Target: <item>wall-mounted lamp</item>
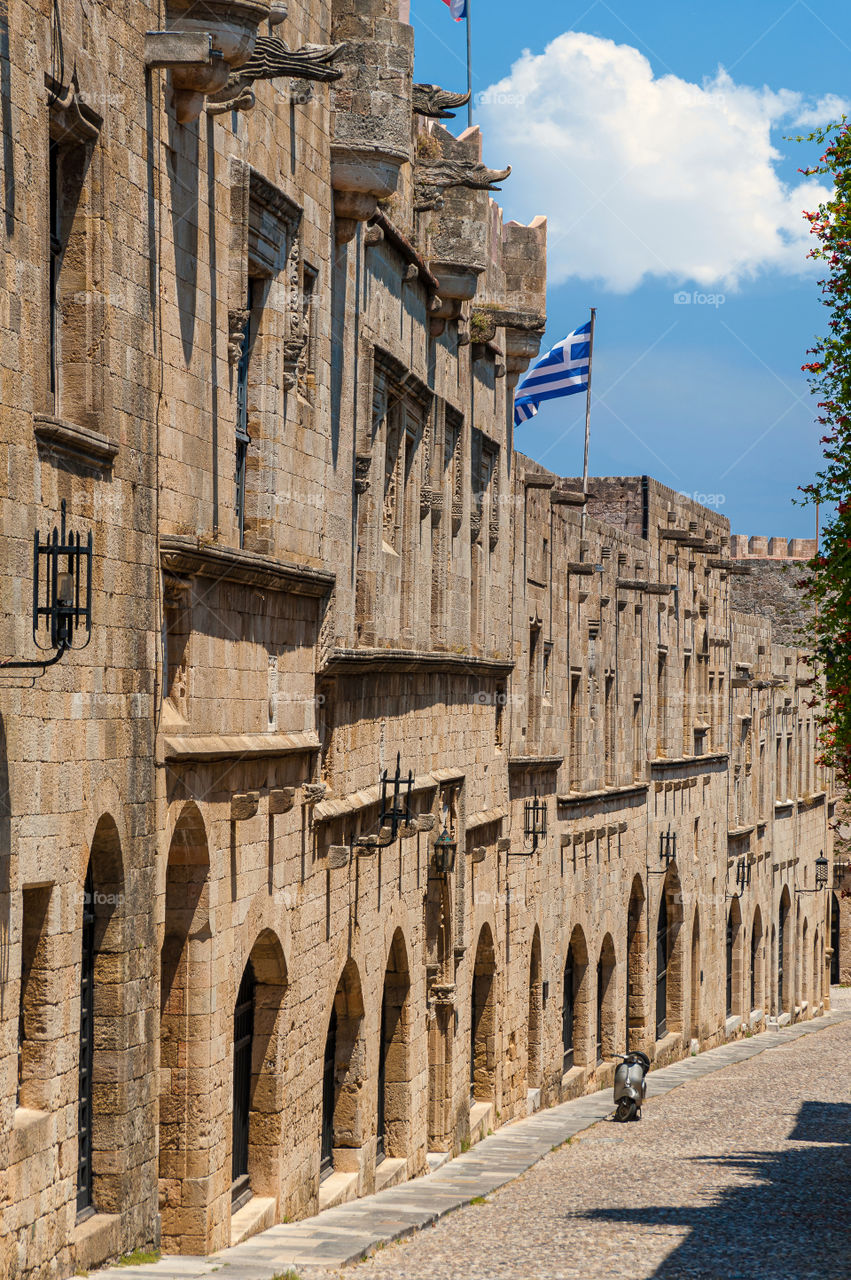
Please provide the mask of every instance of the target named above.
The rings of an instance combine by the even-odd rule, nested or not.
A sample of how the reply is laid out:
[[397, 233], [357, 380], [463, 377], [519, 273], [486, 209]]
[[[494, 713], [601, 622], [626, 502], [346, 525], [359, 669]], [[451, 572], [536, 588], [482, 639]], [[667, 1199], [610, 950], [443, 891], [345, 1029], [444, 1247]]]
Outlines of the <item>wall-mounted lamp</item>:
[[447, 875], [453, 872], [457, 847], [457, 843], [448, 828], [444, 826], [440, 834], [436, 839], [434, 845], [434, 867], [436, 872], [441, 875]]
[[815, 861], [815, 888], [811, 889], [796, 889], [796, 894], [818, 893], [828, 885], [828, 879], [829, 863], [822, 851], [819, 856]]
[[660, 832], [660, 861], [664, 862], [666, 868], [676, 859], [677, 853], [677, 833], [671, 832], [670, 823], [666, 832]]
[[[80, 533], [66, 533], [66, 502], [62, 500], [59, 530], [55, 526], [43, 544], [38, 529], [34, 532], [32, 631], [34, 643], [41, 651], [53, 651], [51, 658], [0, 661], [0, 670], [46, 668], [57, 663], [71, 648], [85, 648], [91, 637], [92, 609], [92, 583], [91, 576], [93, 547], [91, 530], [84, 541]], [[82, 630], [86, 635], [82, 644], [74, 645], [75, 634]]]
[[751, 863], [741, 856], [738, 860], [737, 866], [736, 883], [741, 893], [747, 887], [749, 887], [751, 878]]
[[[400, 753], [397, 753], [396, 769], [393, 779], [392, 798], [388, 808], [388, 770], [384, 770], [381, 775], [380, 827], [390, 829], [392, 841], [396, 839], [400, 825], [411, 823], [410, 806], [413, 778], [413, 774], [410, 770], [406, 780], [401, 778]], [[402, 802], [402, 788], [406, 786], [407, 791]]]
[[547, 835], [547, 808], [546, 801], [539, 798], [536, 790], [533, 798], [526, 800], [524, 808], [524, 832], [525, 842], [531, 845], [532, 851], [536, 850], [539, 841], [545, 839]]

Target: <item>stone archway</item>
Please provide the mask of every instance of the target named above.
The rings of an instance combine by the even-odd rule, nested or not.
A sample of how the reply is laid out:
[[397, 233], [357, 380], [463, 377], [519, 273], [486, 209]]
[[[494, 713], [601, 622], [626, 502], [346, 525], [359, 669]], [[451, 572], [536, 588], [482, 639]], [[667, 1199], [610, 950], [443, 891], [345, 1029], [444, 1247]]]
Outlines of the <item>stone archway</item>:
[[121, 1093], [115, 1089], [117, 1063], [129, 1049], [131, 1010], [127, 1009], [124, 957], [130, 946], [124, 935], [124, 872], [120, 837], [113, 817], [106, 813], [97, 821], [81, 896], [82, 905], [79, 1056], [78, 1065], [78, 1110], [77, 1217], [93, 1213], [118, 1214], [124, 1209], [130, 1189], [115, 1150], [129, 1140], [127, 1129], [127, 1102], [122, 1108]]
[[[287, 988], [287, 972], [282, 946], [272, 929], [265, 929], [259, 934], [244, 965], [234, 997], [234, 1020], [231, 1137], [232, 1207], [247, 1199], [246, 1193], [279, 1199], [281, 1180], [281, 1149], [284, 1103], [281, 1043], [282, 1011]], [[245, 1105], [245, 1126], [247, 1142], [243, 1166], [237, 1171], [234, 1146], [239, 1118], [237, 1105]], [[250, 1072], [247, 1083], [237, 1078], [237, 1057], [240, 1047], [237, 1037], [249, 1042], [244, 1047], [244, 1061]], [[250, 990], [251, 1022], [247, 1017]], [[238, 1100], [237, 1091], [241, 1086], [244, 1091]]]
[[591, 1015], [592, 994], [591, 989], [591, 971], [586, 940], [582, 927], [577, 924], [572, 931], [568, 951], [571, 962], [573, 983], [572, 1022], [572, 1065], [587, 1067], [593, 1062], [591, 1039], [592, 1034]]
[[160, 1023], [159, 1190], [163, 1250], [167, 1252], [205, 1253], [218, 1242], [211, 1239], [209, 1225], [210, 1207], [216, 1195], [216, 1167], [211, 1143], [204, 1137], [216, 1108], [212, 1100], [211, 949], [209, 918], [209, 853], [204, 823], [196, 804], [189, 802], [182, 808], [170, 842], [166, 872], [164, 928], [161, 955]]
[[528, 991], [527, 1046], [527, 1088], [531, 1090], [540, 1089], [542, 1082], [542, 1059], [543, 1021], [540, 932], [536, 925], [533, 935], [530, 956]]
[[788, 887], [784, 886], [781, 896], [779, 908], [777, 940], [777, 996], [779, 1013], [791, 1012], [793, 1005], [793, 982], [794, 970], [793, 925], [791, 907], [791, 898]]
[[809, 972], [810, 946], [809, 923], [808, 919], [805, 915], [803, 922], [798, 953], [798, 995], [797, 1004], [803, 1009], [803, 1005], [809, 1001]]
[[616, 955], [612, 936], [607, 933], [603, 940], [597, 965], [596, 988], [596, 1059], [597, 1063], [611, 1060], [620, 1047], [617, 1043], [617, 1006]]
[[480, 932], [475, 955], [471, 996], [470, 1063], [471, 1102], [495, 1100], [496, 1091], [496, 963], [493, 936], [489, 925], [484, 923]]
[[702, 994], [702, 978], [701, 955], [700, 920], [699, 907], [695, 906], [691, 936], [691, 972], [690, 995], [690, 1018], [691, 1038], [697, 1040], [701, 1040]]
[[364, 1143], [363, 1091], [368, 1077], [366, 1062], [366, 1046], [364, 1032], [364, 1008], [360, 976], [355, 961], [350, 957], [344, 967], [336, 989], [325, 1037], [320, 1164], [320, 1177], [328, 1176], [342, 1165], [348, 1170], [358, 1166], [353, 1161], [353, 1149], [359, 1151]]
[[376, 1161], [385, 1157], [402, 1158], [410, 1154], [411, 1111], [410, 1048], [410, 977], [406, 946], [401, 930], [397, 928], [391, 942], [383, 986], [378, 1053], [376, 1116]]
[[644, 1048], [646, 1036], [646, 997], [647, 941], [644, 887], [640, 876], [636, 875], [633, 880], [627, 912], [626, 967], [625, 999], [626, 1013], [626, 1050], [640, 1050]]
[[452, 1071], [453, 1025], [456, 994], [452, 971], [451, 924], [451, 901], [446, 877], [428, 877], [425, 913], [428, 1071], [428, 1150], [433, 1151], [449, 1151], [452, 1146]]
[[671, 863], [664, 880], [656, 920], [656, 1041], [670, 1034], [683, 1032], [683, 973], [682, 942], [683, 902], [681, 886], [676, 864]]
[[743, 992], [742, 935], [742, 916], [738, 898], [733, 898], [727, 917], [725, 962], [726, 982], [725, 1018], [743, 1017], [742, 996]]
[[764, 1010], [765, 1004], [764, 945], [762, 918], [760, 907], [756, 906], [754, 914], [751, 932], [749, 987], [749, 1012]]

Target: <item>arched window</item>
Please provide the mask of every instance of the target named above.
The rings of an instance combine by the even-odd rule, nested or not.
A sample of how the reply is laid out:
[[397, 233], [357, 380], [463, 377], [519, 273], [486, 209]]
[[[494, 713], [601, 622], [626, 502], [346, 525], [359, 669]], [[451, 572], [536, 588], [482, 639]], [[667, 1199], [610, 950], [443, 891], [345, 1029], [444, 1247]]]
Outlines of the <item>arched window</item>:
[[575, 971], [573, 949], [569, 946], [564, 971], [562, 1017], [563, 1072], [564, 1074], [574, 1066], [574, 1024], [575, 1002]]
[[656, 1040], [663, 1039], [667, 1033], [667, 980], [668, 958], [668, 920], [666, 896], [663, 891], [660, 903], [657, 923], [656, 946]]

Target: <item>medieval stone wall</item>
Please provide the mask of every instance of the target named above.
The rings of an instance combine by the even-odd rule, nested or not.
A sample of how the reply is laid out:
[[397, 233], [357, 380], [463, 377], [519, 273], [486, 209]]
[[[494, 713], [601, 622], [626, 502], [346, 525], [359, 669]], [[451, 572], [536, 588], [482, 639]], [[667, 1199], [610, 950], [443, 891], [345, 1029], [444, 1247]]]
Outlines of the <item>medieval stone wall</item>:
[[641, 1046], [657, 1065], [779, 1018], [807, 1017], [827, 1003], [825, 894], [811, 895], [817, 855], [831, 856], [832, 780], [819, 766], [803, 656], [773, 624], [762, 592], [744, 612], [727, 521], [647, 477], [594, 478], [589, 493], [513, 450], [513, 387], [539, 348], [545, 324], [546, 220], [507, 224], [488, 192], [510, 176], [482, 165], [479, 130], [455, 134], [441, 122], [460, 96], [412, 83], [413, 32], [395, 0], [243, 5], [207, 0], [202, 18], [138, 4], [46, 11], [16, 0], [1, 16], [4, 219], [0, 368], [5, 656], [31, 655], [32, 532], [51, 529], [64, 498], [71, 530], [94, 534], [92, 642], [39, 675], [3, 673], [0, 838], [0, 1277], [62, 1277], [144, 1244], [195, 1254], [419, 1173], [512, 1117], [612, 1083], [614, 1051]]

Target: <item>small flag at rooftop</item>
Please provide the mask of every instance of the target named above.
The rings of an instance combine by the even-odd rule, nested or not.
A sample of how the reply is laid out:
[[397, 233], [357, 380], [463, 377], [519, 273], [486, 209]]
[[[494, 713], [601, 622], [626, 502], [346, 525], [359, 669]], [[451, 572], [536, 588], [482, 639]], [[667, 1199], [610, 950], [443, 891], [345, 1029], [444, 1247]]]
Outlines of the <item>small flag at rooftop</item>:
[[516, 426], [530, 419], [537, 413], [540, 402], [588, 391], [590, 376], [591, 354], [591, 321], [572, 332], [532, 366], [518, 385], [515, 395], [514, 421]]

